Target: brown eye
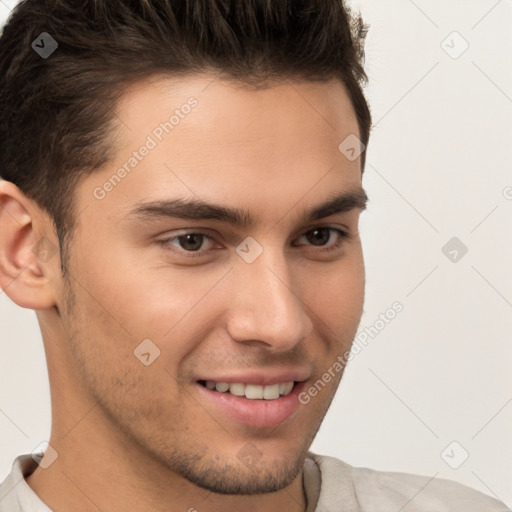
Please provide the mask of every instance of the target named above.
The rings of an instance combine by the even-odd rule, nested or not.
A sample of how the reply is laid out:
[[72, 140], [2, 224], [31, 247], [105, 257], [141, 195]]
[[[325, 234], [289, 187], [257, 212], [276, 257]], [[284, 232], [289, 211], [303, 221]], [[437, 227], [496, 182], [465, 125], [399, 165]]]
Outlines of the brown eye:
[[[342, 244], [344, 239], [348, 238], [349, 234], [341, 229], [329, 227], [319, 227], [308, 231], [301, 236], [300, 239], [305, 238], [308, 243], [304, 245], [310, 245], [322, 248], [325, 247], [325, 250], [337, 249]], [[334, 232], [337, 236], [337, 240], [334, 236], [335, 243], [328, 244]]]
[[214, 243], [213, 239], [209, 236], [203, 233], [195, 232], [185, 232], [162, 240], [161, 242], [165, 248], [179, 255], [194, 257], [198, 257], [202, 256], [209, 251]]
[[203, 244], [204, 239], [204, 235], [197, 233], [191, 233], [189, 234], [183, 235], [176, 237], [177, 242], [178, 240], [181, 248], [187, 251], [196, 251], [200, 249]]
[[329, 228], [317, 228], [305, 234], [306, 238], [314, 245], [324, 246], [329, 240], [331, 234]]

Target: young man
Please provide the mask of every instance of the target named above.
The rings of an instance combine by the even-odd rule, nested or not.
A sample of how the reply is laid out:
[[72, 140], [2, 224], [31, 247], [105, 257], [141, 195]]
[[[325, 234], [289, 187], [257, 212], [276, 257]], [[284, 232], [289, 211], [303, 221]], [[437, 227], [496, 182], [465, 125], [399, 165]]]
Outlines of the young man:
[[17, 305], [36, 310], [46, 350], [52, 401], [52, 430], [45, 453], [20, 455], [0, 489], [0, 511], [237, 511], [485, 511], [505, 511], [505, 505], [459, 484], [415, 475], [354, 468], [339, 460], [311, 453], [309, 448], [338, 387], [363, 308], [364, 268], [357, 221], [367, 199], [361, 182], [372, 119], [362, 92], [364, 26], [338, 1], [211, 0], [176, 2], [168, 0], [25, 0], [14, 11], [0, 38], [0, 173], [0, 286]]

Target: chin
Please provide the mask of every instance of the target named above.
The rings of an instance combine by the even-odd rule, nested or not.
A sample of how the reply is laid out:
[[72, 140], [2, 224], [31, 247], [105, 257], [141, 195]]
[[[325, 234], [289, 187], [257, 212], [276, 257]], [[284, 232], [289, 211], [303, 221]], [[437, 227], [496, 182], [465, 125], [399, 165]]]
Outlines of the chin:
[[280, 458], [270, 458], [263, 454], [252, 443], [248, 443], [233, 456], [229, 456], [222, 453], [213, 453], [209, 447], [200, 453], [175, 453], [170, 457], [166, 457], [166, 465], [170, 469], [195, 485], [211, 492], [227, 495], [253, 495], [270, 493], [278, 491], [290, 485], [302, 470], [307, 450], [287, 455]]
[[302, 459], [295, 461], [269, 461], [265, 464], [259, 461], [250, 465], [240, 462], [225, 464], [220, 461], [216, 463], [212, 461], [205, 464], [199, 464], [191, 467], [181, 468], [181, 475], [194, 484], [211, 492], [228, 495], [254, 495], [272, 493], [280, 490], [290, 485], [300, 472], [304, 461]]

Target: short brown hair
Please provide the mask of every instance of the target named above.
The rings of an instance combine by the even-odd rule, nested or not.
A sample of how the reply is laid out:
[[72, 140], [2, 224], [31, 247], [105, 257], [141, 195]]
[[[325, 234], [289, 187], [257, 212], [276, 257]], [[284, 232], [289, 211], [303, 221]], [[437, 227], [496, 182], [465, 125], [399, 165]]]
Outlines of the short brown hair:
[[[16, 185], [50, 215], [59, 238], [62, 273], [66, 275], [67, 245], [71, 239], [76, 217], [73, 194], [79, 179], [107, 163], [114, 154], [112, 134], [116, 106], [126, 86], [157, 74], [172, 75], [213, 71], [246, 83], [259, 84], [288, 77], [313, 81], [338, 78], [345, 84], [358, 120], [361, 142], [367, 147], [371, 125], [371, 115], [362, 90], [367, 80], [364, 68], [364, 41], [367, 29], [360, 16], [354, 16], [341, 0], [22, 0], [13, 10], [0, 36], [0, 176]], [[31, 45], [44, 31], [57, 41], [59, 47], [47, 58], [42, 58]], [[364, 170], [365, 152], [360, 161]]]

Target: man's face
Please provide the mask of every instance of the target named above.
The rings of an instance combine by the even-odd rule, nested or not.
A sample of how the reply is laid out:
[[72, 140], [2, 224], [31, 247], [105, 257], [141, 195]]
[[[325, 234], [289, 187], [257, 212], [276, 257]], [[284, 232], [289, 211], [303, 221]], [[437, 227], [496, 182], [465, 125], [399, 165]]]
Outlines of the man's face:
[[[98, 432], [111, 432], [150, 458], [200, 486], [222, 493], [270, 492], [288, 485], [297, 475], [339, 383], [342, 371], [337, 371], [308, 404], [299, 403], [298, 394], [308, 389], [349, 349], [361, 317], [364, 290], [364, 266], [358, 230], [359, 207], [341, 207], [341, 211], [316, 218], [310, 212], [341, 195], [361, 194], [360, 161], [347, 159], [337, 147], [350, 134], [358, 135], [357, 121], [345, 89], [339, 82], [279, 84], [258, 91], [227, 81], [212, 81], [212, 77], [200, 75], [183, 79], [167, 79], [140, 84], [125, 95], [117, 112], [120, 119], [116, 160], [83, 180], [76, 191], [77, 230], [70, 251], [70, 296], [60, 298], [58, 307], [76, 371], [66, 370], [83, 397], [98, 403], [104, 422]], [[230, 222], [216, 210], [208, 216], [202, 208], [185, 207], [187, 219], [171, 215], [169, 200], [204, 202], [239, 212], [238, 222]], [[161, 126], [177, 109], [171, 128]]]

